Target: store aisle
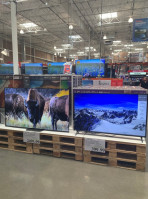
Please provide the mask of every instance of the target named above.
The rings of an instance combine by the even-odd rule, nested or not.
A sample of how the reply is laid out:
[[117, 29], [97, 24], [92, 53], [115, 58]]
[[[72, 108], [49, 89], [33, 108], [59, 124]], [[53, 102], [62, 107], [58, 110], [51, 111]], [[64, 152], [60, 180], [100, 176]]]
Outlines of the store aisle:
[[96, 199], [100, 198], [105, 199], [148, 199], [148, 173], [108, 167], [104, 166], [93, 165], [81, 162], [70, 160], [37, 155], [32, 155], [16, 152], [4, 150], [0, 149], [0, 198], [5, 199]]

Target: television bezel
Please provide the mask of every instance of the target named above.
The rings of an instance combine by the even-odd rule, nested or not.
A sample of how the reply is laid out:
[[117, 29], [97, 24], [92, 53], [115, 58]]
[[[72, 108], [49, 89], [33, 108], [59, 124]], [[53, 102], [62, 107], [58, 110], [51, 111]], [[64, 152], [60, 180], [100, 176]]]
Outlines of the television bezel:
[[[39, 131], [48, 131], [52, 132], [50, 131], [54, 132], [58, 132], [69, 133], [69, 124], [68, 127], [68, 131], [66, 131], [52, 130], [46, 129], [42, 128], [44, 129], [40, 128], [32, 128], [34, 127], [29, 128], [17, 126], [11, 126], [6, 124], [6, 107], [5, 109], [5, 125], [6, 127], [10, 127], [24, 129], [32, 130]], [[4, 89], [4, 93], [5, 95], [5, 90], [8, 89], [25, 89], [29, 90], [31, 88], [6, 88]], [[49, 88], [34, 88], [37, 89], [51, 89]], [[70, 105], [69, 107], [69, 118], [70, 116]], [[55, 89], [60, 91], [61, 90], [65, 90], [63, 89]], [[70, 93], [70, 89], [65, 89], [69, 91], [69, 95]], [[6, 102], [5, 105], [6, 106]], [[69, 98], [70, 100], [70, 97]], [[4, 100], [5, 102], [5, 99]]]
[[92, 133], [90, 134], [96, 136], [100, 134], [106, 135], [110, 136], [109, 135], [113, 136], [115, 135], [122, 136], [133, 137], [137, 137], [146, 138], [147, 134], [147, 130], [148, 116], [148, 94], [144, 93], [146, 94], [142, 94], [138, 93], [140, 94], [136, 93], [138, 94], [125, 93], [124, 95], [146, 95], [147, 97], [147, 105], [146, 109], [147, 107], [146, 116], [146, 123], [145, 132], [145, 136], [136, 135], [122, 134], [114, 133], [102, 132], [92, 131], [76, 130], [75, 128], [75, 124], [74, 120], [75, 116], [75, 94], [100, 94], [98, 95], [103, 94], [109, 94], [107, 95], [113, 94], [117, 95], [120, 94], [124, 94], [122, 93], [92, 93], [94, 92], [89, 93], [85, 92], [87, 93], [73, 93], [73, 102], [74, 100], [73, 107], [73, 127], [74, 131], [80, 132], [81, 131], [81, 132]]

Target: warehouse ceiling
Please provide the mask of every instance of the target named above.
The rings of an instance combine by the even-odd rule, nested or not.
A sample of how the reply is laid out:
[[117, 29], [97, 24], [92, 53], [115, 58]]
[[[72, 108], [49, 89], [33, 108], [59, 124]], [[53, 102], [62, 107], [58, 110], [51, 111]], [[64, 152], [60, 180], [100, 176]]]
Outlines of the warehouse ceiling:
[[[18, 38], [20, 43], [23, 41], [30, 46], [45, 50], [51, 53], [61, 54], [61, 56], [69, 56], [73, 58], [79, 55], [88, 55], [89, 46], [90, 46], [91, 54], [97, 57], [110, 55], [115, 51], [121, 50], [128, 51], [135, 51], [135, 48], [143, 49], [144, 52], [148, 51], [147, 43], [132, 43], [132, 35], [133, 23], [129, 23], [128, 21], [131, 16], [133, 19], [148, 18], [148, 0], [76, 0], [16, 0], [17, 8]], [[11, 38], [11, 8], [9, 0], [0, 0], [0, 35], [2, 38], [9, 39]], [[109, 18], [105, 18], [111, 14], [109, 13], [113, 13]], [[24, 34], [20, 34], [20, 30], [24, 32]], [[107, 14], [102, 16], [102, 19], [100, 14]], [[69, 29], [72, 25], [73, 29]]]

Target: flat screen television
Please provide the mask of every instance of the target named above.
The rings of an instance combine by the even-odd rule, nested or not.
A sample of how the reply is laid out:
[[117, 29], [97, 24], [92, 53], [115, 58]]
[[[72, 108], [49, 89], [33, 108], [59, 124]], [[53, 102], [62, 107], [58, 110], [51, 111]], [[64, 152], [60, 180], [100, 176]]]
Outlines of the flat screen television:
[[92, 132], [94, 134], [100, 133], [115, 134], [135, 136], [146, 137], [147, 115], [147, 95], [129, 94], [111, 94], [89, 93], [74, 93], [74, 129], [78, 131]]
[[13, 64], [0, 64], [0, 74], [5, 75], [13, 75]]
[[48, 63], [48, 74], [64, 74], [64, 66], [65, 62], [56, 62], [52, 63]]
[[24, 74], [29, 75], [34, 74], [38, 75], [43, 74], [43, 64], [41, 63], [24, 63], [26, 64], [22, 64], [21, 67], [22, 74]]
[[45, 89], [41, 88], [36, 89], [18, 88], [17, 89], [13, 88], [5, 88], [5, 122], [6, 126], [26, 128], [40, 129], [44, 129], [54, 131], [61, 131], [68, 132], [69, 130], [69, 90], [51, 89]]
[[67, 78], [62, 77], [62, 78], [59, 76], [52, 76], [46, 75], [48, 76], [43, 75], [45, 76], [24, 76], [24, 87], [27, 88], [45, 88], [62, 89], [67, 89], [71, 88], [71, 77], [65, 77]]
[[8, 76], [6, 79], [6, 76], [0, 76], [0, 108], [4, 108], [5, 107], [4, 103], [5, 105], [5, 100], [4, 89], [9, 87], [12, 88], [22, 88], [23, 86], [23, 80], [21, 79], [15, 79], [14, 81], [13, 76]]
[[76, 74], [78, 75], [82, 75], [82, 76], [87, 78], [92, 77], [90, 78], [95, 77], [104, 77], [104, 76], [105, 60], [103, 59], [94, 59], [90, 60], [77, 60], [76, 63]]

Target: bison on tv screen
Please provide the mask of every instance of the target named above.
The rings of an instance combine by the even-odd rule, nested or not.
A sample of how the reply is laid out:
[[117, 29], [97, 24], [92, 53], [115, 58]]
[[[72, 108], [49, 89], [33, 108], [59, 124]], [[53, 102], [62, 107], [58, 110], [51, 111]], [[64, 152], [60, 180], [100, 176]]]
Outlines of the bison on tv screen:
[[5, 88], [5, 114], [6, 120], [5, 122], [6, 126], [16, 127], [42, 129], [54, 131], [61, 131], [68, 132], [69, 130], [69, 90], [51, 89], [47, 89], [41, 88], [35, 89], [29, 88], [31, 89], [23, 88]]
[[100, 133], [117, 134], [135, 136], [145, 137], [146, 135], [147, 108], [147, 95], [129, 94], [111, 94], [89, 93], [74, 93], [74, 129], [78, 131], [92, 132], [94, 134]]

